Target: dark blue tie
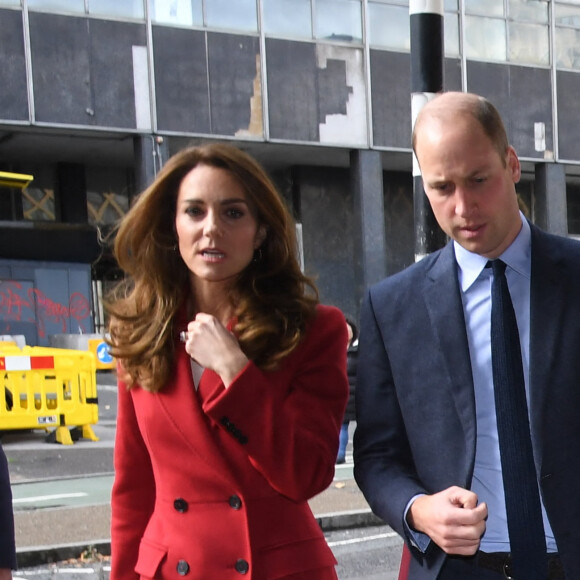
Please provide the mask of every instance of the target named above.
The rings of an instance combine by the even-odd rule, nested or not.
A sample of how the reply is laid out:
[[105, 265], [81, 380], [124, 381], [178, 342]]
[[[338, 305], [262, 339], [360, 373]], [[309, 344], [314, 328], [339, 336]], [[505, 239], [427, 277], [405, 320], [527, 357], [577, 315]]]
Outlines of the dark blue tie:
[[546, 548], [537, 478], [534, 463], [519, 337], [516, 318], [505, 275], [506, 264], [500, 260], [493, 260], [491, 264], [493, 272], [491, 327], [491, 346], [494, 389], [498, 432], [512, 562], [512, 576], [517, 580], [547, 580], [547, 565]]

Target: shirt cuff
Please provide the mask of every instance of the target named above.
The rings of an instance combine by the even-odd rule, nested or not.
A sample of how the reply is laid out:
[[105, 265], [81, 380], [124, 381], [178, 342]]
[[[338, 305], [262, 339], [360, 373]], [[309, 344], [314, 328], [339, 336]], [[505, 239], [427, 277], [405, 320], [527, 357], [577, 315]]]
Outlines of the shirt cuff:
[[410, 499], [405, 509], [404, 514], [403, 522], [407, 536], [412, 546], [420, 551], [420, 552], [425, 553], [430, 544], [431, 540], [428, 535], [411, 529], [407, 521], [407, 515], [411, 506], [416, 499], [425, 494], [417, 494]]

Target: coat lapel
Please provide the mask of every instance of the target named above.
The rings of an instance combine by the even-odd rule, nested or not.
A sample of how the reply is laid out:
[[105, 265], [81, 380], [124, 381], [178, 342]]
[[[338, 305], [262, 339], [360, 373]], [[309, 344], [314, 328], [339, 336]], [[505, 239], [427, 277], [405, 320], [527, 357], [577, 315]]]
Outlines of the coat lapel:
[[467, 467], [468, 473], [472, 473], [476, 439], [476, 415], [472, 371], [462, 302], [459, 287], [456, 262], [452, 243], [449, 243], [439, 254], [428, 272], [425, 281], [426, 286], [423, 293], [430, 319], [439, 343], [441, 354], [445, 362], [447, 378], [441, 384], [449, 386], [468, 444], [468, 457], [471, 462]]
[[[203, 412], [200, 394], [196, 391], [193, 381], [190, 358], [181, 344], [176, 347], [176, 371], [173, 378], [159, 396], [159, 402], [169, 421], [182, 439], [182, 443], [188, 447], [199, 459], [215, 472], [216, 476], [231, 484], [234, 477], [218, 443], [217, 432], [220, 428], [211, 421], [207, 415]], [[211, 392], [221, 386], [221, 382], [218, 376], [208, 371], [204, 371], [201, 381], [206, 392]]]

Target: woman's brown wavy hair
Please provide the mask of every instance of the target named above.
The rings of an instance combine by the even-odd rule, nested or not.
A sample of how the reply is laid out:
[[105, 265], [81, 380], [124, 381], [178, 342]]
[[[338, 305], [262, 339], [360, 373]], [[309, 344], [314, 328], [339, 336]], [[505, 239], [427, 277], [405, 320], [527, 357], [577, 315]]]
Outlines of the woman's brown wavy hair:
[[178, 191], [182, 180], [198, 163], [225, 169], [240, 183], [260, 225], [266, 226], [267, 234], [254, 259], [238, 277], [231, 292], [237, 321], [234, 331], [246, 356], [264, 370], [274, 369], [299, 343], [318, 302], [318, 293], [312, 280], [301, 272], [297, 257], [297, 244], [294, 221], [272, 182], [262, 167], [250, 156], [234, 146], [216, 143], [182, 150], [170, 158], [151, 185], [140, 196], [118, 226], [114, 243], [114, 256], [126, 276], [107, 300], [106, 307], [110, 317], [109, 327], [111, 354], [121, 362], [123, 380], [130, 386], [136, 383], [149, 391], [159, 391], [172, 375], [174, 363], [177, 328], [173, 321], [190, 294], [189, 271], [178, 251], [174, 224]]

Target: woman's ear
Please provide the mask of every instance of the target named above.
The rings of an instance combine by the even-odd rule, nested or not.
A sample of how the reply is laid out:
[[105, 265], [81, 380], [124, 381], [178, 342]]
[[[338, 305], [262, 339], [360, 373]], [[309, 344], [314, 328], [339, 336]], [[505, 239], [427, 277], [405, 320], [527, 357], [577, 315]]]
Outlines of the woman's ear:
[[268, 230], [268, 226], [264, 225], [260, 225], [256, 233], [254, 245], [254, 249], [258, 249], [262, 244], [266, 238]]

